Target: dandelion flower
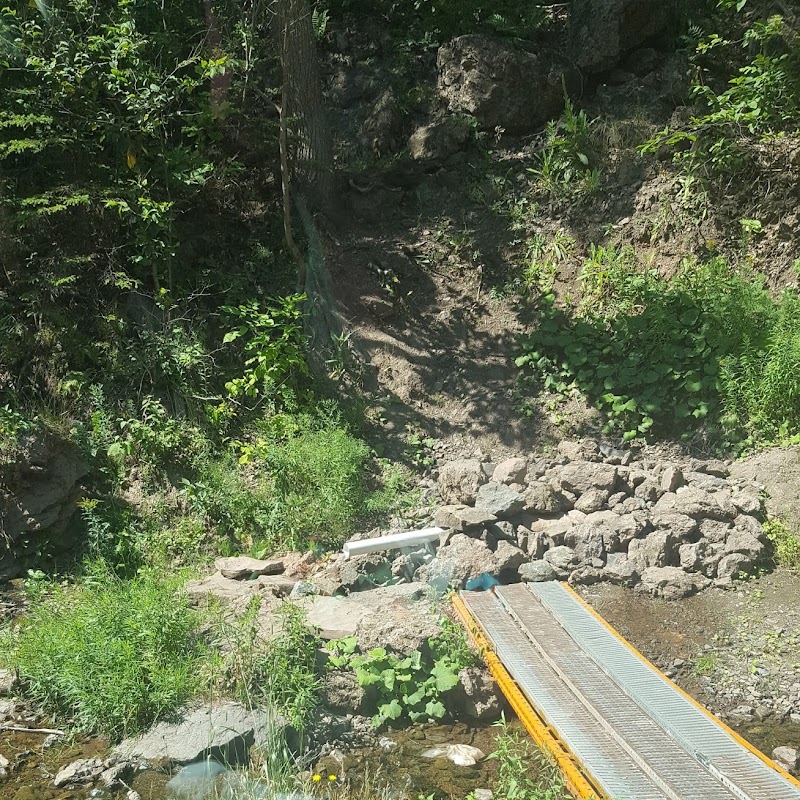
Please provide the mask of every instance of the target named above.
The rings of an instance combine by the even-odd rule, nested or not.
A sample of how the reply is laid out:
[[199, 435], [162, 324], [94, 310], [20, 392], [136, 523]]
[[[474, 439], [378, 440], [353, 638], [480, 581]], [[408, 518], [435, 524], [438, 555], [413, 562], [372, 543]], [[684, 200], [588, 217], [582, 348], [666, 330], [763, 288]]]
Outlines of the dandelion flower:
[[311, 777], [314, 782], [319, 782], [321, 779], [323, 777], [319, 774], [315, 774]]
[[336, 781], [337, 780], [337, 776], [335, 775], [328, 775], [328, 780], [332, 782]]

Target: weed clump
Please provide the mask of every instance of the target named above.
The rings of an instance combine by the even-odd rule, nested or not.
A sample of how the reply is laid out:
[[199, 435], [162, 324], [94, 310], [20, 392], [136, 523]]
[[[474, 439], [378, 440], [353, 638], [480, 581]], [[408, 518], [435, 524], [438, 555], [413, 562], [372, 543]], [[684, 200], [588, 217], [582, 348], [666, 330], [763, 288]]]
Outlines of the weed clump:
[[765, 533], [773, 548], [774, 552], [773, 557], [776, 565], [800, 570], [800, 535], [781, 519], [775, 518], [767, 521], [763, 525]]
[[44, 710], [68, 721], [78, 730], [100, 732], [115, 740], [138, 732], [179, 708], [198, 690], [204, 649], [198, 638], [200, 620], [179, 590], [179, 580], [146, 573], [128, 581], [121, 580], [101, 562], [95, 562], [80, 583], [72, 586], [54, 586], [16, 630], [6, 630], [2, 657], [17, 670], [26, 695]]
[[733, 266], [719, 256], [701, 264], [687, 260], [678, 276], [668, 280], [639, 267], [633, 250], [593, 247], [582, 273], [583, 300], [573, 313], [557, 307], [553, 293], [543, 296], [539, 329], [522, 343], [524, 352], [517, 360], [543, 388], [561, 396], [584, 395], [605, 415], [605, 433], [618, 433], [624, 441], [656, 432], [681, 431], [684, 436], [706, 419], [720, 421], [711, 426], [723, 445], [743, 447], [773, 441], [791, 441], [800, 436], [800, 302], [796, 289], [786, 289], [777, 301], [771, 297], [759, 275]]

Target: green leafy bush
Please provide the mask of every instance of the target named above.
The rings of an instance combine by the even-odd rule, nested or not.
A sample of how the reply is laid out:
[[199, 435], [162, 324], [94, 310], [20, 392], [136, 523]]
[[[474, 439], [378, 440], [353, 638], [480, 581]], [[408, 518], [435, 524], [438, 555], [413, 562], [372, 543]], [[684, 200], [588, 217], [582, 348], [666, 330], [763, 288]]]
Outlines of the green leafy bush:
[[165, 717], [186, 702], [199, 688], [200, 665], [204, 654], [198, 639], [200, 619], [189, 607], [178, 579], [147, 573], [130, 581], [121, 581], [101, 562], [96, 562], [81, 583], [68, 587], [57, 587], [21, 622], [18, 630], [5, 629], [4, 658], [18, 670], [25, 695], [51, 713], [70, 722], [76, 729], [103, 733], [115, 740], [136, 732]]
[[403, 657], [387, 652], [384, 648], [376, 648], [361, 654], [356, 652], [358, 639], [351, 637], [329, 643], [329, 663], [332, 668], [351, 668], [355, 673], [360, 686], [373, 688], [377, 695], [378, 710], [372, 722], [377, 727], [391, 720], [408, 719], [413, 722], [429, 719], [441, 719], [447, 711], [441, 700], [442, 695], [457, 686], [459, 670], [474, 663], [474, 655], [467, 645], [463, 632], [447, 619], [443, 624], [443, 632], [439, 637], [429, 640], [429, 654], [416, 651]]
[[234, 447], [239, 456], [237, 461], [232, 455], [208, 461], [194, 478], [184, 479], [182, 492], [193, 511], [204, 516], [223, 538], [229, 539], [232, 545], [266, 553], [276, 548], [303, 549], [313, 545], [337, 546], [351, 533], [356, 522], [364, 516], [385, 510], [396, 500], [396, 496], [374, 481], [371, 453], [368, 446], [344, 427], [342, 422], [300, 413], [282, 413], [264, 421], [259, 431], [249, 438], [235, 442]]
[[[800, 110], [800, 51], [797, 34], [782, 16], [774, 15], [765, 19], [737, 16], [732, 3], [725, 3], [725, 16], [714, 18], [711, 24], [715, 32], [699, 37], [694, 54], [694, 79], [691, 93], [699, 108], [686, 125], [661, 131], [642, 146], [643, 152], [654, 152], [664, 146], [674, 149], [674, 160], [685, 173], [709, 181], [741, 170], [748, 164], [750, 147], [759, 140], [797, 130]], [[730, 38], [719, 33], [720, 29], [728, 29]]]
[[600, 175], [592, 142], [591, 130], [595, 120], [589, 120], [584, 109], [576, 113], [569, 98], [565, 98], [564, 114], [559, 120], [548, 122], [545, 133], [545, 143], [537, 166], [529, 170], [536, 178], [542, 188], [551, 195], [568, 196], [575, 200], [583, 198], [596, 192], [599, 187]]
[[781, 519], [773, 518], [764, 523], [764, 531], [774, 550], [774, 561], [778, 565], [794, 569], [800, 569], [800, 536], [797, 531]]
[[495, 750], [487, 757], [497, 761], [497, 782], [493, 792], [499, 800], [569, 800], [572, 796], [567, 790], [563, 777], [556, 765], [549, 761], [542, 751], [537, 750], [528, 739], [515, 730], [503, 718], [494, 725], [500, 730], [495, 739]]
[[362, 0], [329, 0], [332, 17], [338, 18], [347, 13], [362, 15], [375, 14], [383, 19], [390, 33], [408, 45], [413, 44], [432, 45], [438, 42], [445, 42], [459, 35], [481, 31], [502, 35], [521, 37], [530, 37], [547, 25], [548, 16], [544, 7], [536, 3], [506, 0], [417, 0], [413, 3], [405, 3], [394, 0], [379, 0], [375, 3]]
[[233, 399], [242, 396], [254, 398], [267, 394], [273, 394], [283, 383], [292, 378], [307, 377], [309, 373], [305, 355], [306, 345], [302, 330], [302, 305], [305, 299], [305, 295], [291, 295], [271, 301], [270, 307], [264, 308], [255, 300], [236, 307], [225, 306], [221, 309], [238, 320], [239, 324], [224, 336], [223, 343], [227, 344], [242, 338], [246, 357], [244, 361], [245, 371], [243, 375], [226, 382], [226, 388]]
[[633, 252], [594, 248], [582, 274], [583, 301], [575, 317], [556, 307], [553, 295], [544, 296], [538, 330], [523, 342], [524, 353], [516, 362], [530, 371], [543, 388], [568, 397], [575, 390], [585, 395], [607, 416], [606, 432], [617, 432], [626, 440], [657, 430], [677, 429], [683, 432], [703, 419], [720, 419], [730, 441], [784, 439], [800, 434], [799, 397], [800, 318], [797, 292], [788, 289], [777, 302], [772, 299], [758, 276], [734, 269], [720, 257], [701, 264], [686, 262], [678, 276], [668, 281], [651, 272], [638, 270]]

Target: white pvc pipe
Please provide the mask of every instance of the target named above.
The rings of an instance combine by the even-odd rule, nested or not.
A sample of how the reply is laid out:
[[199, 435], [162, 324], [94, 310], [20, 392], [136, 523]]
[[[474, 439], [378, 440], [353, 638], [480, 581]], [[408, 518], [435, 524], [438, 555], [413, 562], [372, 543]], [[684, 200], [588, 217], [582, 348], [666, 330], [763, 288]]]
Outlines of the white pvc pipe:
[[386, 550], [406, 548], [439, 540], [441, 535], [446, 530], [438, 527], [432, 527], [419, 530], [388, 535], [374, 538], [348, 542], [343, 545], [343, 554], [346, 559], [356, 555]]

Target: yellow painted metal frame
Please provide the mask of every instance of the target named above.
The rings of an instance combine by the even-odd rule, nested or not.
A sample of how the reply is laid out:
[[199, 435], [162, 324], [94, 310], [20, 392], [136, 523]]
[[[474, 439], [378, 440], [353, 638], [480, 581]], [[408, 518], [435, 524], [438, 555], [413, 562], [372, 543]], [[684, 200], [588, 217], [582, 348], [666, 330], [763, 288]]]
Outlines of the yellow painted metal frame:
[[544, 717], [529, 701], [517, 685], [493, 650], [483, 630], [467, 608], [462, 599], [454, 593], [452, 600], [454, 609], [462, 621], [469, 635], [481, 652], [486, 664], [509, 703], [537, 745], [551, 756], [562, 773], [568, 790], [576, 800], [609, 800], [607, 795], [600, 790], [599, 785], [579, 762], [552, 727], [548, 725]]
[[[710, 712], [706, 708], [673, 682], [669, 681], [675, 690], [685, 698], [712, 721], [728, 733], [736, 742], [756, 756], [792, 784], [800, 788], [800, 781], [780, 767], [767, 756], [752, 745]], [[667, 680], [659, 670], [640, 652], [623, 637], [599, 614], [568, 584], [563, 583], [564, 588], [573, 595], [578, 602], [601, 624], [636, 656], [652, 669]]]

